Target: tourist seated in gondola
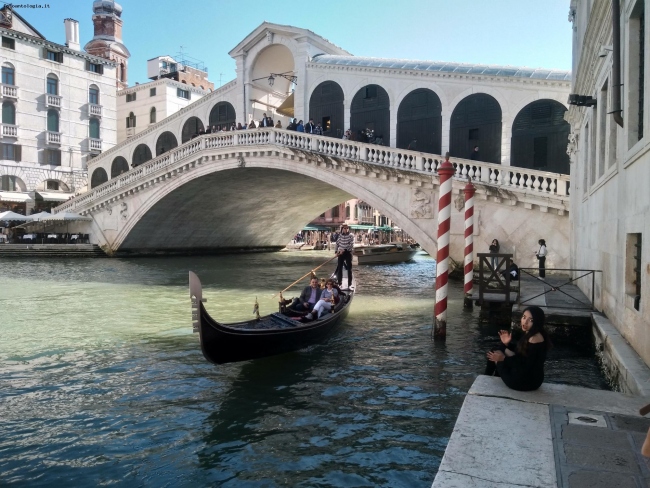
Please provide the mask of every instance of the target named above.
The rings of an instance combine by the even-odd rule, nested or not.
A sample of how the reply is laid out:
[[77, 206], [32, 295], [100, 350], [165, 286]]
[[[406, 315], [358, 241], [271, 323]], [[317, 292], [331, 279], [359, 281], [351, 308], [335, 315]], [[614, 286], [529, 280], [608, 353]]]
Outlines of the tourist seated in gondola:
[[541, 386], [544, 380], [544, 368], [547, 352], [550, 347], [550, 340], [544, 327], [545, 315], [540, 307], [532, 306], [525, 309], [521, 318], [521, 327], [524, 334], [516, 343], [513, 342], [511, 332], [504, 330], [499, 331], [501, 342], [500, 347], [487, 353], [488, 364], [484, 374], [500, 376], [505, 384], [513, 390], [526, 391], [536, 390]]
[[310, 281], [310, 285], [304, 288], [299, 298], [294, 300], [294, 302], [291, 306], [292, 309], [297, 312], [311, 312], [318, 301], [320, 300], [322, 291], [320, 287], [318, 278], [312, 277]]
[[326, 281], [326, 288], [322, 292], [319, 300], [315, 305], [312, 311], [304, 317], [309, 320], [315, 318], [320, 319], [323, 314], [331, 311], [337, 302], [339, 295], [338, 291], [334, 286], [334, 282], [331, 278]]

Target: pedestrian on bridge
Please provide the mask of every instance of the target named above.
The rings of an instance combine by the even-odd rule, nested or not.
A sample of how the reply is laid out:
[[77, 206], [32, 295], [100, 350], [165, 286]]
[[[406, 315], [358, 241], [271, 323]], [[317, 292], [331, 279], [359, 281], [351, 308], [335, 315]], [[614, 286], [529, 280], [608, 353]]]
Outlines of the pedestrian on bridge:
[[546, 244], [544, 239], [539, 239], [538, 243], [540, 247], [538, 251], [535, 252], [539, 263], [539, 278], [545, 278], [545, 262], [547, 254], [547, 249]]

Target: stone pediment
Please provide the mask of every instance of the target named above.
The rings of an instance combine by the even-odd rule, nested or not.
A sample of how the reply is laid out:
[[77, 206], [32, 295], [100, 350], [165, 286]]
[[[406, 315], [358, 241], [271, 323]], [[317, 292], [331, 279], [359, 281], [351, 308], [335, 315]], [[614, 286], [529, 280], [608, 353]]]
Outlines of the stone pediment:
[[268, 22], [264, 22], [254, 30], [235, 46], [229, 53], [231, 57], [235, 58], [246, 53], [260, 43], [272, 44], [275, 35], [282, 36], [297, 40], [302, 40], [307, 39], [308, 43], [318, 48], [327, 54], [351, 55], [350, 53], [310, 30], [287, 25], [276, 24]]

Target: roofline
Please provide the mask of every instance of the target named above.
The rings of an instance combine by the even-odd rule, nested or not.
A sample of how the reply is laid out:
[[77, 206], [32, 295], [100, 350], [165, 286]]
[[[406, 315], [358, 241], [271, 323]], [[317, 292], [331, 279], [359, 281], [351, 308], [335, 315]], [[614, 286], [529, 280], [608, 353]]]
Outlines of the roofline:
[[3, 9], [9, 6], [10, 9], [13, 15], [17, 16], [20, 20], [26, 24], [44, 40], [47, 40], [45, 36], [40, 33], [37, 29], [33, 27], [31, 23], [30, 23], [10, 6], [12, 5], [4, 3]]
[[[208, 89], [202, 89], [197, 86], [192, 86], [185, 83], [179, 82], [175, 80], [167, 78], [158, 78], [160, 79], [150, 81], [118, 90], [115, 96], [120, 96], [124, 94], [129, 93], [150, 87], [153, 85], [157, 86], [162, 84], [175, 86], [178, 88], [188, 89], [191, 91], [206, 94], [213, 93]], [[215, 91], [214, 89], [211, 91]]]

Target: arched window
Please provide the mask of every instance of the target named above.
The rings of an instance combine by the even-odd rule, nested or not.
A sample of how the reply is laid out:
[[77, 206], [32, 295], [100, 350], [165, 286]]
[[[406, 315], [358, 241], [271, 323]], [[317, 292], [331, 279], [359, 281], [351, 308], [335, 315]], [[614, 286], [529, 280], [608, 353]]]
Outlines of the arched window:
[[54, 109], [50, 109], [47, 113], [47, 130], [51, 132], [59, 132], [59, 116], [58, 111]]
[[99, 99], [99, 90], [97, 86], [95, 85], [91, 85], [89, 89], [89, 103], [98, 105], [100, 104]]
[[108, 177], [106, 171], [101, 167], [95, 169], [92, 174], [91, 179], [91, 188], [94, 188], [108, 181]]
[[130, 112], [130, 113], [126, 120], [126, 127], [128, 128], [132, 128], [136, 127], [136, 118], [133, 112]]
[[126, 80], [126, 76], [125, 67], [124, 63], [121, 63], [120, 66], [119, 79], [121, 82], [125, 82]]
[[129, 171], [129, 166], [127, 161], [124, 157], [118, 156], [113, 161], [111, 167], [111, 178], [113, 178]]
[[54, 95], [58, 95], [58, 78], [53, 74], [49, 74], [47, 77], [47, 94]]
[[154, 107], [152, 107], [150, 111], [150, 124], [156, 123], [156, 108]]
[[2, 123], [5, 124], [15, 125], [15, 105], [11, 102], [3, 102], [2, 107]]
[[95, 139], [99, 139], [100, 137], [100, 125], [99, 120], [95, 118], [91, 118], [89, 122], [89, 137]]
[[2, 84], [9, 85], [15, 85], [15, 71], [14, 66], [9, 63], [3, 63], [2, 68]]

